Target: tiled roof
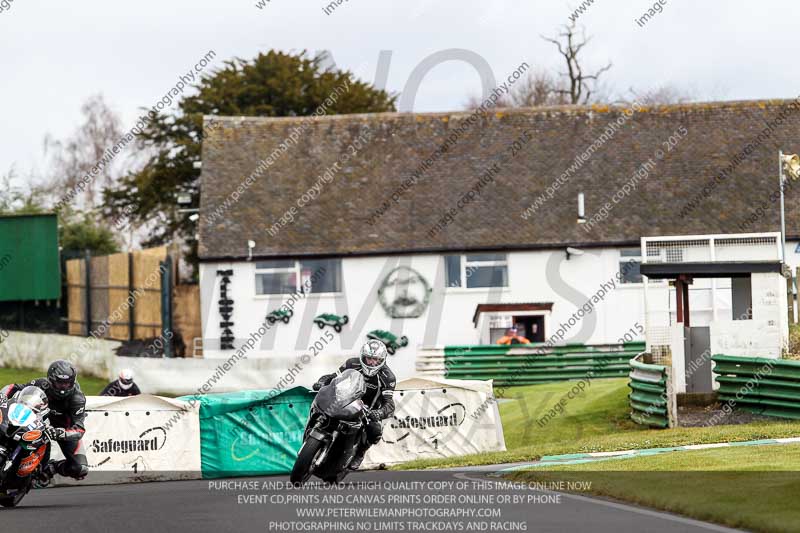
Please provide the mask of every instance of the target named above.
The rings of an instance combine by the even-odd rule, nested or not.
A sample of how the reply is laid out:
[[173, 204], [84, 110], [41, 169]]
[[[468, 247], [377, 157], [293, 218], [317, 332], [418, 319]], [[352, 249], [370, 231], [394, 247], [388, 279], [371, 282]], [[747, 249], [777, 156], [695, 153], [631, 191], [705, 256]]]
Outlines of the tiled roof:
[[[769, 195], [777, 190], [777, 150], [800, 151], [800, 115], [791, 100], [705, 103], [646, 107], [631, 112], [622, 107], [581, 106], [496, 110], [472, 120], [470, 112], [410, 114], [388, 113], [307, 118], [206, 117], [203, 159], [199, 254], [203, 260], [247, 257], [247, 240], [254, 241], [253, 257], [334, 255], [534, 248], [634, 243], [642, 236], [767, 231], [779, 230], [779, 203]], [[786, 191], [787, 235], [800, 237], [800, 186]], [[573, 170], [547, 201], [526, 219], [522, 214], [573, 165]], [[367, 130], [371, 139], [335, 171], [322, 178]], [[577, 224], [577, 197], [584, 192], [586, 217], [595, 222]], [[268, 167], [230, 203], [236, 191], [260, 165]], [[778, 115], [784, 118], [768, 136], [757, 137]], [[478, 192], [469, 204], [458, 203], [471, 189]], [[448, 139], [456, 139], [444, 153], [435, 153]], [[268, 165], [261, 162], [272, 153], [278, 156]], [[700, 198], [695, 207], [685, 212], [688, 202]], [[619, 124], [609, 136], [609, 124]]]

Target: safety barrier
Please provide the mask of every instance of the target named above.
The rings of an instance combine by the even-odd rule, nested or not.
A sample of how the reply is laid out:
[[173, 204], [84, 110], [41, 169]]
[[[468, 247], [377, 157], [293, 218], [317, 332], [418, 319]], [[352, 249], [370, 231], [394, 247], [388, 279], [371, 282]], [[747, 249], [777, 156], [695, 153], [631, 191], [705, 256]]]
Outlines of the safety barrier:
[[673, 393], [669, 369], [664, 365], [648, 364], [643, 362], [644, 354], [642, 353], [629, 360], [629, 371], [631, 393], [629, 395], [629, 402], [631, 410], [631, 419], [638, 424], [653, 427], [666, 428], [675, 426], [675, 397]]
[[[313, 397], [304, 386], [283, 390], [266, 390], [190, 396], [175, 399], [146, 395], [125, 398], [87, 397], [87, 428], [83, 439], [90, 470], [89, 476], [81, 482], [57, 476], [54, 485], [130, 483], [134, 482], [286, 474], [290, 472], [301, 444]], [[395, 396], [396, 410], [393, 417], [383, 422], [383, 439], [369, 450], [364, 463], [368, 469], [422, 458], [439, 458], [506, 450], [503, 430], [491, 382], [435, 380], [424, 377], [413, 377], [398, 381]], [[53, 458], [61, 458], [56, 447]]]
[[436, 356], [422, 354], [417, 364], [418, 371], [443, 371], [448, 379], [494, 380], [495, 386], [515, 386], [587, 378], [601, 378], [624, 377], [627, 373], [629, 359], [644, 349], [644, 343], [626, 343], [624, 344], [592, 345], [575, 344], [551, 347], [543, 345], [515, 345], [455, 346], [445, 347], [437, 365]]
[[800, 419], [800, 361], [796, 361], [751, 357], [730, 356], [718, 354], [711, 357], [715, 365], [714, 370], [719, 387], [718, 392], [720, 400], [738, 408], [765, 415], [793, 419]]

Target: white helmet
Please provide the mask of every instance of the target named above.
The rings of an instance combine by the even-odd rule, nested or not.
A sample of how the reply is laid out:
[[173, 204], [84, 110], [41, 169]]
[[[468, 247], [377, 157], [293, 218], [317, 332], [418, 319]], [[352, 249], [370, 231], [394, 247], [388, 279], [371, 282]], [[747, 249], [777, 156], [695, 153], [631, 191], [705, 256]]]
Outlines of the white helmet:
[[35, 412], [40, 414], [45, 415], [49, 412], [48, 405], [48, 399], [45, 393], [39, 388], [35, 386], [28, 385], [14, 395], [13, 400], [17, 403], [25, 405]]
[[371, 339], [366, 342], [362, 347], [360, 351], [360, 361], [363, 373], [368, 376], [372, 376], [378, 373], [385, 364], [387, 357], [387, 350], [385, 345], [379, 340]]
[[134, 374], [132, 370], [128, 369], [122, 369], [119, 374], [118, 379], [120, 386], [123, 390], [127, 390], [131, 388], [134, 383]]

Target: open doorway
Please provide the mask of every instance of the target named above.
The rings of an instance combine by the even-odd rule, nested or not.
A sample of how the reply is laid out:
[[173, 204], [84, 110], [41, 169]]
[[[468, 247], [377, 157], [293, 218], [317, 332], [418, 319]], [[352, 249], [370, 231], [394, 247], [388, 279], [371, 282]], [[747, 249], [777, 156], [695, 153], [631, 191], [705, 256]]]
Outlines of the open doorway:
[[517, 327], [518, 331], [518, 335], [523, 336], [532, 342], [544, 342], [545, 338], [544, 323], [544, 315], [525, 315], [523, 316], [513, 316], [513, 322]]

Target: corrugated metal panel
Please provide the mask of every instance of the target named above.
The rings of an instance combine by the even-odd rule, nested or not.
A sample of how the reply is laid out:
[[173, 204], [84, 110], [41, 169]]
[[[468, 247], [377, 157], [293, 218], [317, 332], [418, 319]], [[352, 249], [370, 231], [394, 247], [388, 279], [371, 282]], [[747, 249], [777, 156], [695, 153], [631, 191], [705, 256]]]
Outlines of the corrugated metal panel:
[[661, 365], [647, 364], [639, 361], [635, 358], [630, 360], [629, 386], [631, 390], [629, 397], [629, 402], [631, 409], [631, 419], [638, 424], [661, 428], [666, 428], [672, 426], [672, 420], [670, 414], [670, 386], [667, 368]]
[[794, 419], [800, 419], [800, 362], [796, 361], [719, 355], [714, 355], [712, 359], [716, 364], [714, 371], [717, 375], [717, 381], [720, 386], [718, 390], [720, 400], [737, 408], [770, 416]]
[[59, 299], [61, 295], [61, 285], [58, 242], [58, 228], [57, 217], [54, 213], [46, 215], [25, 215], [0, 217], [0, 301], [41, 300]]
[[488, 380], [492, 378], [497, 386], [514, 386], [568, 380], [620, 377], [625, 376], [629, 371], [628, 360], [644, 348], [644, 343], [627, 343], [623, 345], [572, 345], [553, 347], [538, 345], [517, 345], [449, 346], [444, 348], [444, 366], [447, 378]]

